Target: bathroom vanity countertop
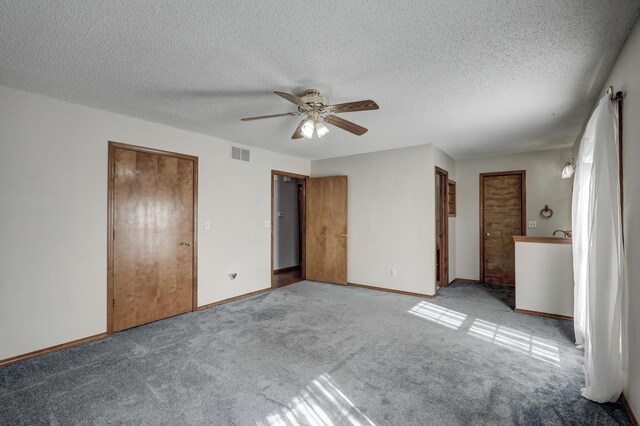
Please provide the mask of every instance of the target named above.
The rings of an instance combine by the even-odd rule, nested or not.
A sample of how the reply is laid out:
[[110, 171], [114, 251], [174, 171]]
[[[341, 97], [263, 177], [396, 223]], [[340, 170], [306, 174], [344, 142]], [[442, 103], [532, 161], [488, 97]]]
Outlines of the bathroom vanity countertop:
[[565, 244], [571, 244], [572, 238], [568, 237], [553, 237], [531, 236], [513, 236], [514, 241], [517, 242], [540, 243]]

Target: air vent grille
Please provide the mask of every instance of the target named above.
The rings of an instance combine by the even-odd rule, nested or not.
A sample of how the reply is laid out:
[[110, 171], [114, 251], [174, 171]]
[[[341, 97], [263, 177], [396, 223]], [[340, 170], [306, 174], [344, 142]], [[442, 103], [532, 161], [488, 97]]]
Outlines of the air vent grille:
[[233, 160], [237, 160], [247, 162], [251, 161], [250, 160], [250, 152], [249, 150], [234, 146], [231, 146], [231, 159]]

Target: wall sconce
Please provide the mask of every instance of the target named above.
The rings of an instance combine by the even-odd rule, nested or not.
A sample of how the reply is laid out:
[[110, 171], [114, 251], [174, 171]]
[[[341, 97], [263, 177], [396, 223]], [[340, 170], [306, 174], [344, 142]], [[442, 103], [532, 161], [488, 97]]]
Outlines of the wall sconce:
[[565, 164], [562, 170], [562, 179], [568, 179], [572, 177], [575, 172], [576, 167], [574, 158], [570, 158]]

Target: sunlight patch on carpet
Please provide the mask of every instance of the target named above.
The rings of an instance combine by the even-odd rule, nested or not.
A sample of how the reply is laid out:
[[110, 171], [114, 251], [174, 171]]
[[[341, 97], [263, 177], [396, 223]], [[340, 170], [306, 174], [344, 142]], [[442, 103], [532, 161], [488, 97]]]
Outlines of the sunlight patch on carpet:
[[257, 426], [296, 426], [300, 425], [327, 426], [346, 424], [354, 426], [376, 426], [373, 422], [357, 408], [353, 402], [340, 390], [329, 375], [325, 373], [312, 381], [299, 395], [295, 397], [287, 404], [287, 408], [267, 416], [266, 420], [257, 422]]
[[525, 354], [533, 358], [541, 360], [555, 366], [560, 366], [559, 350], [557, 344], [552, 341], [535, 337], [528, 333], [521, 332], [501, 325], [479, 319], [475, 319], [468, 332], [469, 335], [480, 338], [484, 340], [509, 349], [518, 352]]
[[460, 328], [466, 319], [467, 315], [459, 312], [444, 308], [435, 304], [424, 301], [422, 301], [409, 310], [408, 312], [416, 316], [449, 328], [456, 330]]

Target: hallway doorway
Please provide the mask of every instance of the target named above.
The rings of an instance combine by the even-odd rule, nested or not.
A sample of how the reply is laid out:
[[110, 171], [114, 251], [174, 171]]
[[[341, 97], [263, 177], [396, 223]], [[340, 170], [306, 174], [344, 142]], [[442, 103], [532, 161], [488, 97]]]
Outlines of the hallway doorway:
[[271, 244], [272, 248], [272, 261], [271, 288], [277, 288], [296, 283], [305, 279], [305, 210], [306, 176], [279, 171], [272, 171], [272, 218], [271, 222], [272, 232]]

